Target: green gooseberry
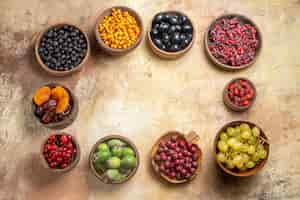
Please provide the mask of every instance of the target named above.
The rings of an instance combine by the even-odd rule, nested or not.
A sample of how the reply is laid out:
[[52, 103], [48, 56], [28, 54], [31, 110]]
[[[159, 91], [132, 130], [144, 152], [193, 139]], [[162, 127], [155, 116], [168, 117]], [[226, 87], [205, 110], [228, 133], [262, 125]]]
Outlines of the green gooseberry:
[[122, 147], [127, 145], [122, 141], [118, 139], [112, 139], [107, 142], [107, 143], [110, 148], [111, 148], [115, 146], [121, 146]]
[[124, 157], [123, 157], [121, 161], [121, 168], [130, 169], [132, 169], [136, 167], [137, 162], [136, 157], [132, 156], [133, 155], [129, 155]]
[[97, 161], [100, 162], [104, 162], [108, 160], [111, 156], [111, 155], [110, 151], [100, 151], [98, 152], [97, 153]]
[[123, 148], [119, 146], [113, 146], [111, 150], [112, 156], [121, 157], [122, 155], [123, 150], [122, 152], [122, 150]]
[[128, 156], [135, 156], [135, 153], [132, 148], [128, 147], [124, 147], [122, 151], [122, 155], [123, 157]]
[[110, 180], [114, 181], [118, 181], [122, 179], [123, 177], [119, 172], [117, 169], [109, 169], [106, 171], [106, 175]]
[[112, 169], [116, 169], [120, 168], [121, 161], [120, 158], [113, 156], [114, 157], [110, 157], [106, 162], [108, 168]]
[[109, 151], [109, 148], [107, 144], [106, 143], [102, 143], [100, 144], [99, 144], [97, 148], [98, 148], [98, 151]]

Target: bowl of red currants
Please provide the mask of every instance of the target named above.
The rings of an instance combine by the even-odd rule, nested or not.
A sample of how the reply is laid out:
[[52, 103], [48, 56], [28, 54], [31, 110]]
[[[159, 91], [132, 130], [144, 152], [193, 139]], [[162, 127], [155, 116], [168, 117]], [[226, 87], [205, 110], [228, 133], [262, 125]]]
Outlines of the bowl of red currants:
[[170, 131], [165, 134], [159, 138], [152, 148], [151, 155], [151, 163], [152, 167], [156, 173], [164, 180], [170, 183], [175, 184], [185, 183], [190, 181], [194, 179], [199, 172], [201, 167], [202, 154], [201, 150], [197, 144], [199, 137], [195, 132], [191, 132], [186, 135], [176, 131]]
[[261, 51], [262, 45], [262, 35], [256, 24], [250, 19], [245, 16], [238, 14], [227, 14], [219, 17], [212, 22], [207, 31], [204, 38], [205, 48], [206, 53], [212, 62], [224, 70], [228, 70], [232, 71], [247, 68], [255, 62]]
[[61, 129], [65, 128], [73, 123], [77, 116], [78, 112], [78, 103], [77, 99], [73, 93], [66, 87], [60, 84], [55, 83], [51, 83], [38, 88], [35, 92], [32, 99], [32, 108], [34, 115], [38, 120], [41, 123], [48, 128], [55, 129]]
[[245, 177], [253, 175], [259, 172], [265, 165], [268, 159], [270, 151], [270, 143], [266, 135], [262, 129], [254, 123], [246, 121], [233, 121], [223, 126], [218, 132], [215, 138], [214, 143], [214, 152], [217, 163], [221, 170], [227, 174], [238, 177]]
[[87, 61], [89, 57], [90, 53], [90, 47], [89, 40], [87, 35], [82, 29], [77, 26], [66, 23], [57, 23], [47, 28], [38, 35], [35, 45], [35, 56], [38, 63], [46, 72], [52, 75], [57, 76], [65, 76], [81, 70], [83, 66]]
[[80, 148], [78, 143], [74, 136], [61, 132], [63, 133], [54, 133], [47, 137], [41, 146], [41, 154], [43, 166], [48, 169], [54, 172], [65, 172], [69, 171], [75, 167], [78, 163], [80, 159]]
[[148, 32], [148, 39], [151, 50], [156, 54], [162, 58], [169, 59], [175, 59], [183, 55], [189, 51], [194, 43], [195, 37], [195, 29], [192, 22], [188, 16], [181, 12], [177, 11], [167, 11], [158, 13], [154, 16], [150, 25], [150, 29]]
[[223, 91], [223, 101], [226, 106], [230, 109], [237, 112], [242, 112], [248, 110], [253, 104], [256, 98], [256, 89], [253, 83], [249, 80], [245, 78], [236, 78], [232, 80], [225, 86], [225, 87]]

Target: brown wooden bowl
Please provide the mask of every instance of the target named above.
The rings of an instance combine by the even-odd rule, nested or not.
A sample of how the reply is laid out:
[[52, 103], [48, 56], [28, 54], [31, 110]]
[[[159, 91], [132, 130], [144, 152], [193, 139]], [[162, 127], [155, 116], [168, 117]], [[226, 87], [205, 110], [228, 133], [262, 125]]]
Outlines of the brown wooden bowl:
[[[260, 127], [253, 123], [248, 121], [232, 121], [223, 126], [218, 132], [215, 138], [214, 143], [214, 156], [216, 160], [217, 164], [221, 169], [221, 170], [227, 174], [237, 177], [247, 177], [255, 174], [259, 172], [265, 165], [267, 161], [269, 156], [270, 146], [269, 140], [264, 132]], [[217, 153], [219, 152], [217, 148], [217, 143], [219, 139], [220, 134], [225, 131], [229, 127], [236, 126], [241, 124], [244, 123], [249, 124], [250, 128], [257, 127], [260, 131], [261, 134], [260, 135], [261, 140], [264, 141], [264, 147], [267, 152], [267, 157], [254, 167], [254, 168], [241, 172], [236, 169], [232, 170], [228, 169], [221, 163], [217, 160]]]
[[[136, 11], [128, 7], [122, 6], [113, 6], [115, 7], [108, 8], [102, 11], [97, 18], [95, 28], [95, 36], [100, 48], [106, 53], [110, 55], [123, 55], [128, 53], [136, 48], [141, 42], [144, 34], [142, 18], [140, 16]], [[112, 9], [119, 9], [123, 11], [126, 11], [136, 19], [141, 31], [138, 38], [137, 38], [136, 42], [127, 48], [126, 49], [122, 49], [112, 48], [105, 44], [100, 36], [98, 28], [99, 28], [99, 24], [103, 21], [104, 17], [107, 16], [111, 15], [112, 11]]]
[[44, 155], [43, 154], [44, 147], [47, 142], [48, 138], [52, 135], [64, 135], [65, 133], [63, 132], [61, 133], [53, 133], [47, 136], [43, 141], [40, 148], [40, 156], [42, 163], [43, 166], [50, 171], [56, 173], [62, 173], [67, 172], [75, 168], [78, 163], [80, 159], [81, 153], [79, 144], [76, 138], [72, 135], [72, 138], [73, 146], [74, 144], [77, 151], [77, 153], [75, 159], [73, 159], [73, 162], [65, 168], [63, 169], [61, 169], [51, 168], [45, 159]]
[[[35, 108], [36, 106], [33, 100], [31, 101], [32, 109], [33, 114], [38, 121], [43, 125], [48, 128], [53, 129], [63, 129], [67, 127], [73, 123], [77, 117], [79, 108], [79, 106], [77, 98], [72, 92], [70, 89], [65, 86], [61, 84], [55, 83], [51, 83], [49, 84], [44, 85], [46, 86], [53, 87], [57, 86], [61, 86], [65, 88], [68, 92], [71, 98], [70, 99], [72, 105], [72, 109], [70, 114], [65, 117], [62, 121], [58, 122], [54, 122], [46, 124], [41, 122], [40, 118], [35, 115]], [[34, 96], [34, 95], [35, 94], [31, 95]]]
[[[245, 16], [244, 15], [231, 13], [232, 14], [228, 14], [222, 15], [215, 19], [213, 21], [209, 27], [204, 35], [204, 39], [205, 51], [210, 60], [217, 66], [224, 70], [229, 71], [234, 71], [244, 69], [254, 64], [259, 56], [261, 52], [262, 46], [262, 35], [260, 30], [254, 21]], [[255, 27], [255, 28], [257, 31], [257, 37], [259, 41], [256, 51], [256, 54], [253, 60], [246, 64], [239, 66], [232, 66], [221, 63], [219, 60], [212, 55], [209, 49], [209, 46], [210, 42], [208, 38], [209, 34], [209, 32], [214, 24], [219, 20], [225, 18], [230, 18], [232, 17], [236, 17], [240, 19], [244, 22], [248, 23]]]
[[[72, 74], [72, 73], [80, 71], [84, 65], [87, 61], [90, 55], [90, 44], [89, 39], [86, 33], [80, 28], [79, 27], [72, 24], [66, 23], [57, 23], [46, 28], [46, 29], [39, 33], [35, 42], [35, 46], [34, 48], [35, 52], [35, 56], [38, 63], [45, 71], [51, 75], [56, 76], [64, 76]], [[87, 50], [86, 54], [84, 58], [79, 65], [75, 67], [70, 70], [66, 71], [60, 71], [54, 70], [47, 66], [42, 60], [38, 51], [39, 46], [42, 38], [45, 33], [51, 29], [55, 28], [56, 27], [61, 27], [65, 25], [69, 25], [74, 27], [80, 30], [83, 34], [84, 35], [87, 42]]]
[[[245, 78], [234, 78], [228, 83], [226, 85], [223, 91], [223, 101], [226, 106], [230, 109], [237, 112], [242, 112], [247, 110], [252, 106], [255, 101], [256, 97], [257, 94], [256, 89], [254, 85], [249, 79]], [[238, 106], [232, 103], [230, 99], [229, 98], [228, 93], [228, 89], [229, 85], [238, 80], [244, 80], [248, 82], [254, 90], [254, 94], [253, 98], [250, 102], [248, 106]]]
[[[138, 150], [136, 146], [132, 141], [125, 137], [120, 135], [108, 135], [98, 140], [93, 146], [90, 152], [89, 157], [89, 165], [92, 172], [100, 181], [106, 184], [120, 184], [124, 183], [128, 181], [135, 175], [140, 164], [140, 159]], [[95, 153], [98, 146], [100, 144], [111, 139], [119, 139], [124, 142], [128, 144], [134, 151], [136, 156], [137, 164], [136, 168], [133, 169], [131, 173], [127, 177], [120, 181], [112, 181], [106, 178], [102, 175], [98, 173], [94, 166], [94, 153]]]
[[[199, 173], [201, 169], [202, 152], [200, 148], [197, 144], [198, 139], [199, 141], [199, 136], [193, 131], [192, 131], [186, 135], [177, 131], [169, 131], [160, 137], [153, 146], [151, 152], [151, 164], [153, 169], [161, 178], [169, 183], [176, 184], [180, 184], [188, 182], [194, 179]], [[196, 144], [198, 147], [199, 151], [199, 155], [200, 155], [197, 161], [198, 162], [198, 166], [195, 172], [190, 178], [181, 180], [177, 180], [171, 179], [160, 172], [159, 167], [156, 163], [155, 160], [155, 156], [158, 150], [159, 146], [159, 144], [163, 141], [169, 140], [172, 136], [178, 136], [183, 138], [190, 143]]]
[[194, 43], [196, 35], [195, 27], [193, 21], [185, 14], [179, 11], [175, 11], [171, 10], [173, 11], [165, 11], [163, 12], [173, 13], [177, 13], [183, 15], [184, 15], [188, 18], [191, 23], [193, 30], [192, 34], [193, 34], [192, 40], [186, 48], [176, 52], [170, 52], [159, 49], [153, 42], [151, 38], [151, 34], [150, 34], [154, 17], [153, 18], [151, 21], [149, 31], [148, 29], [147, 37], [149, 45], [152, 51], [157, 55], [162, 58], [167, 59], [174, 59], [178, 58], [182, 56], [190, 50]]

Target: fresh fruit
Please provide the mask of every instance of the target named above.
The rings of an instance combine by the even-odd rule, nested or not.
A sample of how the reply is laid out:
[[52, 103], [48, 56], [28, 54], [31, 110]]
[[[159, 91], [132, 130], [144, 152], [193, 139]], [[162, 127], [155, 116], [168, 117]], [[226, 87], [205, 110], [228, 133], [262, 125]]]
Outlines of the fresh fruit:
[[109, 151], [109, 148], [107, 144], [106, 143], [102, 143], [98, 145], [98, 151], [102, 152], [105, 151]]
[[154, 16], [154, 17], [151, 29], [150, 34], [151, 39], [156, 47], [162, 50], [170, 52], [176, 52], [184, 49], [191, 43], [193, 36], [193, 28], [190, 20], [184, 15], [180, 13], [174, 12], [161, 12]]
[[79, 29], [74, 26], [70, 25], [65, 25], [63, 26], [59, 26], [50, 28], [47, 32], [42, 35], [38, 49], [38, 52], [43, 63], [49, 68], [56, 71], [68, 71], [73, 69], [79, 66], [79, 65], [85, 57], [87, 53], [87, 47], [88, 45], [87, 40], [83, 33]]
[[[255, 90], [253, 86], [248, 80], [241, 78], [240, 78], [232, 81], [231, 81], [226, 89], [227, 91], [227, 97], [232, 104], [239, 107], [246, 107], [250, 106], [250, 103], [254, 100]], [[242, 130], [240, 131], [246, 131], [244, 130], [240, 129]], [[251, 130], [246, 129], [249, 131]]]
[[238, 17], [224, 17], [217, 20], [211, 27], [208, 34], [208, 38], [209, 42], [208, 46], [209, 50], [214, 57], [220, 62], [226, 65], [233, 66], [239, 66], [247, 64], [254, 60], [260, 42], [258, 36], [257, 31], [254, 25], [249, 22], [242, 19]]
[[123, 157], [121, 161], [121, 167], [125, 169], [131, 169], [135, 168], [137, 163], [136, 162], [136, 158], [132, 155], [128, 155], [124, 157]]
[[199, 147], [195, 144], [190, 143], [183, 137], [174, 135], [170, 139], [162, 140], [159, 145], [158, 149], [154, 157], [154, 160], [161, 174], [171, 179], [178, 180], [182, 180], [191, 178], [195, 173], [198, 167], [198, 161], [200, 157], [200, 151]]
[[56, 134], [49, 136], [44, 146], [43, 153], [44, 157], [50, 168], [61, 169], [63, 169], [69, 166], [75, 159], [77, 155], [77, 151], [76, 146], [73, 141], [73, 139], [71, 135], [64, 133], [60, 133], [62, 134]]
[[94, 154], [94, 166], [98, 174], [105, 175], [111, 182], [117, 181], [121, 181], [130, 175], [137, 166], [137, 161], [136, 154], [132, 147], [128, 144], [120, 139], [110, 139], [103, 142], [98, 145]]
[[42, 86], [44, 87], [39, 88], [36, 92], [34, 96], [34, 103], [38, 106], [40, 106], [49, 100], [51, 95], [51, 91], [50, 87], [46, 86]]
[[267, 152], [263, 144], [265, 142], [260, 137], [260, 132], [259, 128], [254, 126], [250, 128], [249, 124], [243, 123], [237, 126], [228, 127], [225, 131], [220, 133], [217, 143], [217, 153], [216, 158], [219, 163], [224, 164], [225, 167], [232, 170], [236, 168], [240, 171], [245, 171], [254, 167], [267, 157]]
[[110, 157], [106, 162], [108, 168], [113, 169], [118, 169], [120, 166], [121, 162], [119, 157], [113, 156], [115, 157]]

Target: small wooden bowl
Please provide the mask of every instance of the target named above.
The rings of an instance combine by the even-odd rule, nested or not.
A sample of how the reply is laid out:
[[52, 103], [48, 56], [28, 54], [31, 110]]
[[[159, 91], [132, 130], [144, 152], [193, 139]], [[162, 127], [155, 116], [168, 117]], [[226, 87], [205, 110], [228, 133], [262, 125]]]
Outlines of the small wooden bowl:
[[[254, 85], [249, 79], [245, 78], [234, 78], [226, 85], [223, 91], [223, 101], [226, 106], [230, 109], [237, 112], [242, 112], [247, 110], [252, 106], [255, 101], [256, 97], [257, 94], [256, 89]], [[250, 84], [254, 91], [254, 95], [252, 100], [250, 102], [248, 106], [238, 106], [231, 102], [228, 95], [228, 89], [229, 85], [238, 80], [244, 80], [248, 82]]]
[[32, 105], [32, 110], [35, 117], [41, 124], [48, 128], [53, 129], [63, 129], [67, 127], [73, 123], [77, 117], [78, 113], [79, 107], [78, 101], [76, 96], [72, 93], [70, 89], [69, 89], [65, 86], [61, 84], [55, 83], [52, 83], [45, 85], [50, 87], [61, 86], [65, 88], [68, 92], [69, 93], [71, 98], [70, 99], [72, 104], [72, 108], [71, 113], [64, 118], [65, 119], [59, 122], [56, 122], [45, 124], [41, 122], [40, 118], [35, 115], [35, 108], [36, 106], [33, 101], [33, 98], [31, 103]]
[[[204, 39], [205, 51], [210, 60], [216, 65], [222, 69], [228, 71], [234, 71], [244, 69], [254, 64], [259, 56], [261, 52], [262, 46], [262, 35], [260, 30], [254, 21], [245, 16], [240, 14], [236, 14], [232, 13], [233, 14], [228, 14], [222, 15], [215, 19], [211, 24], [204, 35]], [[236, 17], [245, 22], [250, 24], [255, 27], [255, 28], [257, 31], [257, 37], [259, 41], [256, 51], [256, 54], [253, 60], [246, 64], [239, 66], [232, 66], [221, 63], [218, 59], [213, 56], [209, 49], [209, 43], [210, 45], [209, 36], [209, 32], [216, 22], [217, 21], [224, 18], [233, 18], [231, 17]]]
[[[101, 49], [106, 53], [110, 55], [123, 55], [128, 53], [136, 48], [141, 42], [144, 34], [142, 18], [140, 16], [136, 11], [128, 7], [122, 6], [113, 6], [115, 7], [108, 8], [101, 12], [97, 18], [95, 28], [95, 36]], [[125, 49], [122, 49], [112, 48], [105, 44], [100, 36], [98, 28], [99, 28], [99, 24], [103, 21], [104, 17], [107, 16], [111, 15], [112, 11], [112, 9], [119, 9], [123, 11], [126, 11], [136, 19], [141, 31], [138, 38], [137, 38], [136, 42], [129, 47]]]
[[[120, 184], [124, 183], [128, 181], [135, 175], [140, 164], [140, 159], [138, 150], [134, 143], [132, 141], [125, 137], [120, 135], [108, 135], [98, 140], [93, 146], [90, 152], [89, 157], [89, 165], [92, 172], [100, 181], [106, 184]], [[119, 139], [124, 142], [128, 144], [134, 151], [136, 156], [137, 163], [136, 168], [134, 168], [129, 176], [120, 181], [113, 181], [109, 180], [102, 175], [98, 173], [94, 166], [94, 153], [95, 153], [98, 146], [100, 144], [111, 139]]]
[[[151, 164], [153, 169], [161, 178], [169, 183], [176, 184], [180, 184], [188, 182], [194, 179], [199, 173], [201, 168], [202, 152], [200, 148], [197, 144], [198, 139], [199, 141], [199, 136], [193, 131], [192, 131], [186, 135], [183, 134], [177, 131], [169, 131], [159, 138], [155, 144], [153, 146], [151, 152]], [[163, 141], [169, 140], [172, 136], [176, 136], [183, 137], [187, 142], [192, 143], [197, 145], [199, 150], [199, 157], [197, 161], [198, 165], [198, 166], [195, 172], [190, 178], [181, 180], [177, 180], [171, 179], [160, 172], [159, 167], [156, 163], [155, 160], [155, 156], [158, 150], [159, 146], [159, 144]]]
[[151, 32], [152, 25], [154, 18], [151, 20], [150, 27], [147, 34], [148, 42], [151, 49], [155, 54], [164, 59], [174, 59], [178, 58], [182, 56], [190, 50], [194, 43], [196, 33], [194, 24], [192, 20], [185, 14], [179, 11], [175, 11], [171, 10], [173, 11], [165, 11], [163, 12], [182, 14], [180, 15], [185, 15], [191, 23], [193, 30], [192, 34], [193, 34], [192, 40], [186, 48], [176, 52], [170, 52], [159, 49], [152, 41], [150, 32]]
[[[69, 75], [81, 70], [84, 65], [87, 61], [90, 55], [90, 44], [89, 39], [86, 33], [80, 28], [79, 27], [72, 24], [66, 23], [59, 23], [52, 25], [41, 32], [39, 33], [35, 42], [35, 46], [34, 48], [35, 52], [35, 56], [38, 63], [48, 74], [59, 77]], [[87, 50], [86, 54], [84, 58], [79, 65], [75, 67], [70, 70], [66, 71], [60, 71], [54, 70], [47, 66], [42, 60], [38, 51], [41, 40], [44, 34], [51, 29], [55, 28], [56, 27], [61, 27], [65, 25], [67, 25], [72, 26], [80, 30], [83, 34], [86, 40], [87, 44]]]
[[77, 151], [77, 152], [76, 156], [72, 163], [66, 167], [67, 168], [61, 169], [51, 168], [45, 159], [44, 155], [43, 154], [44, 147], [47, 142], [48, 138], [52, 135], [64, 135], [64, 133], [53, 133], [55, 134], [51, 134], [44, 139], [41, 145], [40, 152], [40, 156], [42, 163], [43, 166], [50, 171], [56, 173], [62, 173], [67, 172], [75, 168], [78, 163], [80, 159], [81, 153], [79, 144], [77, 140], [73, 135], [72, 138], [73, 146], [74, 144]]
[[[229, 123], [228, 123], [221, 128], [218, 132], [215, 138], [214, 143], [214, 156], [216, 160], [218, 165], [222, 170], [224, 172], [227, 174], [237, 177], [247, 177], [255, 174], [259, 172], [265, 165], [267, 161], [269, 156], [270, 146], [269, 140], [264, 132], [260, 127], [253, 123], [248, 121], [233, 121]], [[228, 169], [221, 163], [217, 160], [217, 153], [219, 152], [217, 148], [217, 143], [219, 139], [220, 134], [225, 131], [229, 127], [236, 126], [241, 124], [244, 123], [249, 124], [250, 128], [256, 127], [259, 128], [260, 132], [260, 136], [261, 140], [265, 141], [263, 145], [264, 145], [264, 147], [267, 152], [267, 157], [254, 167], [254, 168], [241, 172], [235, 169], [236, 170], [232, 170]]]

